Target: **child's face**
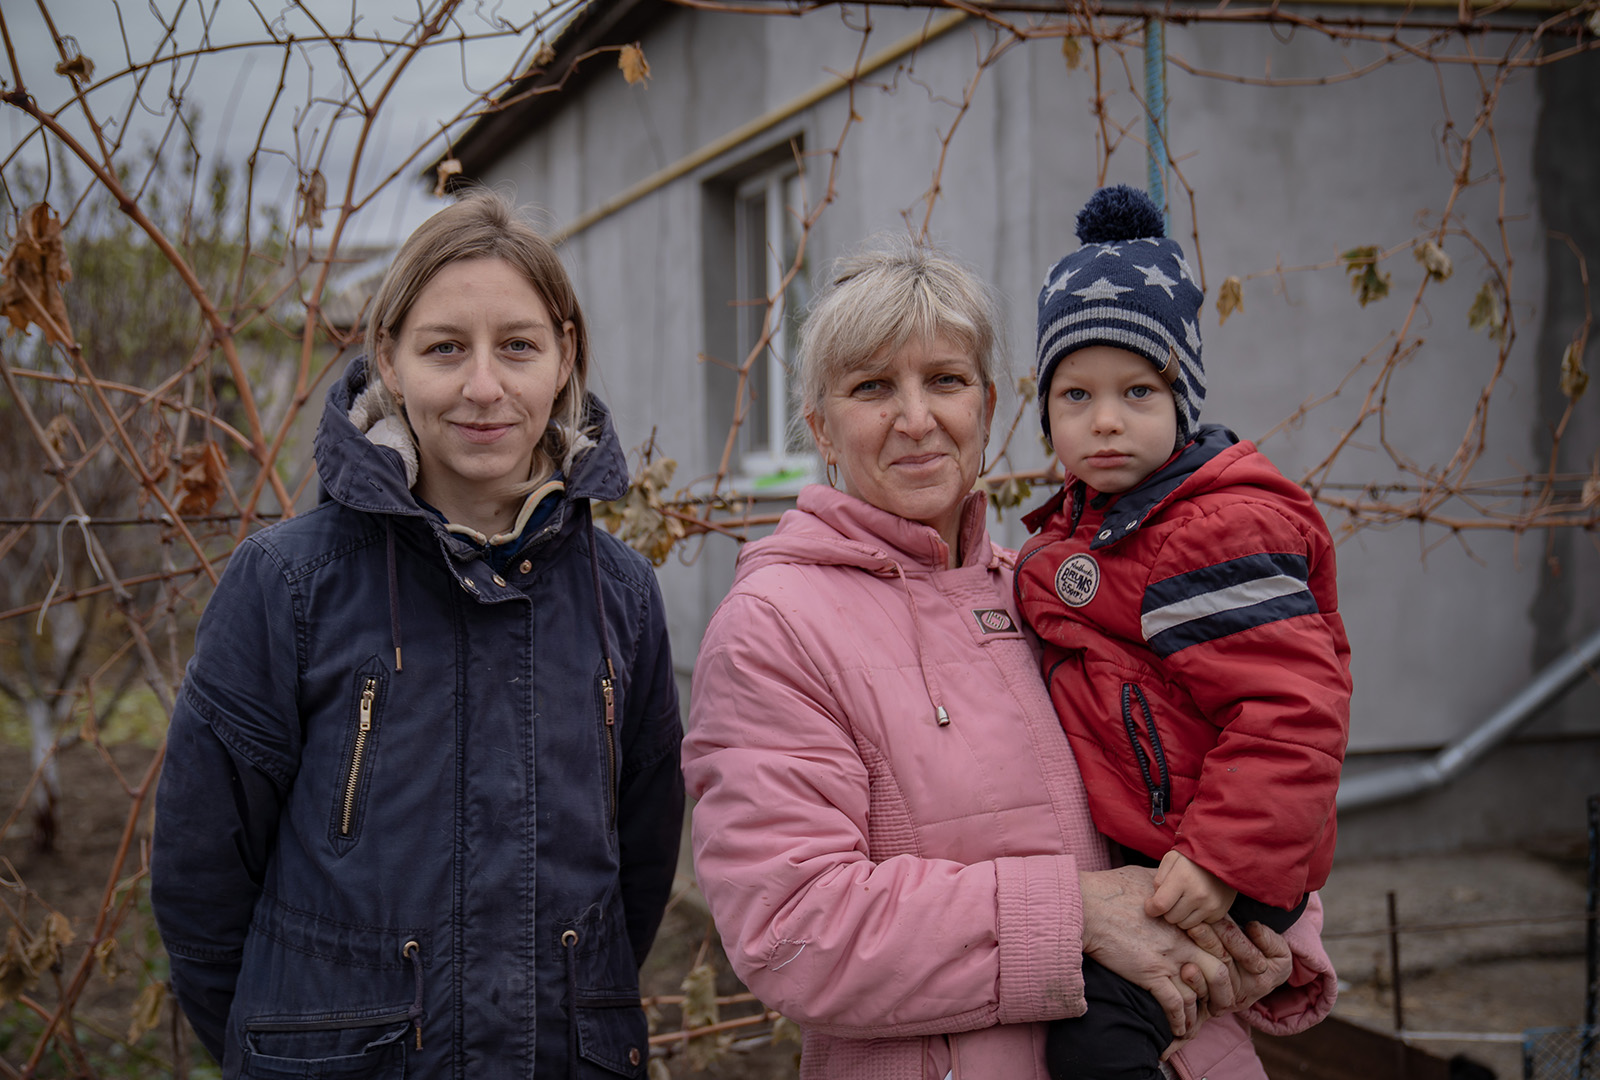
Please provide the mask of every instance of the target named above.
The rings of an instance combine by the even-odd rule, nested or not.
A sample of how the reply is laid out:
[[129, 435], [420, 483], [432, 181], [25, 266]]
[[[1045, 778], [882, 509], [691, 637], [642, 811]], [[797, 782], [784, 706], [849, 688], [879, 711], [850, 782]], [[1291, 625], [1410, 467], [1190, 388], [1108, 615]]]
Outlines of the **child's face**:
[[1148, 359], [1122, 348], [1098, 345], [1080, 349], [1063, 358], [1054, 370], [1046, 399], [1053, 447], [1064, 468], [1099, 493], [1119, 494], [1133, 488], [1174, 454], [1177, 431], [1176, 401], [1170, 388]]

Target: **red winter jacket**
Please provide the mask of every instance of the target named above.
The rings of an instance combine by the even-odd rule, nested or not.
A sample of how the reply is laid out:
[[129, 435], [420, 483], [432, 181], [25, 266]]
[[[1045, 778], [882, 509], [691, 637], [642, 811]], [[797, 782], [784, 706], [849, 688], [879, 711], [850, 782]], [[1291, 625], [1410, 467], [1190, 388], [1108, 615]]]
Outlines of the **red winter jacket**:
[[1332, 539], [1313, 501], [1254, 448], [1221, 426], [1209, 425], [1172, 460], [1122, 496], [1093, 496], [1072, 477], [1062, 492], [1025, 519], [1030, 529], [1044, 528], [1022, 548], [1015, 578], [1018, 608], [1046, 643], [1042, 669], [1083, 775], [1097, 827], [1116, 842], [1155, 858], [1174, 848], [1247, 896], [1287, 909], [1327, 880], [1335, 844], [1334, 806], [1349, 721], [1349, 645], [1338, 610]]

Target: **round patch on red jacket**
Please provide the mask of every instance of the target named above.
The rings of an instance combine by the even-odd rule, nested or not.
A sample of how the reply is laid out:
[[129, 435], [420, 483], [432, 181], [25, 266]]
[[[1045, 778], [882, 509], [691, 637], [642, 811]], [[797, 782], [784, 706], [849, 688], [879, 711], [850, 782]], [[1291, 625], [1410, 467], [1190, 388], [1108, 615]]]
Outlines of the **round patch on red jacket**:
[[1055, 589], [1061, 600], [1070, 607], [1081, 607], [1092, 601], [1100, 582], [1100, 572], [1096, 560], [1087, 553], [1078, 553], [1062, 562], [1055, 576]]

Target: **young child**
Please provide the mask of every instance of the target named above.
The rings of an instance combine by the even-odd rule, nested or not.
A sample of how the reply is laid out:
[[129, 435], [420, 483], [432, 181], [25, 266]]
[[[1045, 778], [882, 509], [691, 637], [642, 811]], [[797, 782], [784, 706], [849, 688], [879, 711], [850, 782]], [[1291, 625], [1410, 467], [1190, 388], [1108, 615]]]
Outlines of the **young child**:
[[[1332, 540], [1315, 503], [1249, 443], [1219, 425], [1197, 426], [1205, 389], [1198, 328], [1202, 298], [1177, 243], [1165, 237], [1161, 213], [1140, 191], [1122, 186], [1099, 190], [1078, 215], [1079, 249], [1054, 265], [1039, 297], [1037, 372], [1043, 430], [1067, 474], [1063, 490], [1024, 520], [1036, 534], [1019, 555], [1015, 581], [1020, 611], [1044, 641], [1043, 672], [1082, 771], [1096, 825], [1136, 862], [1159, 867], [1147, 912], [1188, 930], [1225, 917], [1286, 930], [1328, 874], [1335, 841], [1334, 801], [1348, 732], [1349, 646], [1338, 610]], [[1051, 1076], [1074, 1080], [1152, 1080], [1172, 1033], [1154, 997], [1085, 957], [1086, 1015], [1052, 1024], [1047, 1044]]]

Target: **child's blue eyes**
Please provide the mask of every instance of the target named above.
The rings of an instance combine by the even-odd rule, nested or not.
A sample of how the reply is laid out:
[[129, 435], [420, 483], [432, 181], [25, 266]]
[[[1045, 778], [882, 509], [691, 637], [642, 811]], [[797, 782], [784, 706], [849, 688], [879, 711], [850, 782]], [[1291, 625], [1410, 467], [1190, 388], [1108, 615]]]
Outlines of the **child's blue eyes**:
[[[1128, 388], [1125, 393], [1129, 398], [1140, 401], [1146, 400], [1156, 393], [1155, 388], [1141, 385]], [[1076, 403], [1083, 403], [1088, 401], [1091, 395], [1087, 390], [1080, 388], [1070, 388], [1063, 391], [1061, 396], [1068, 401]]]

